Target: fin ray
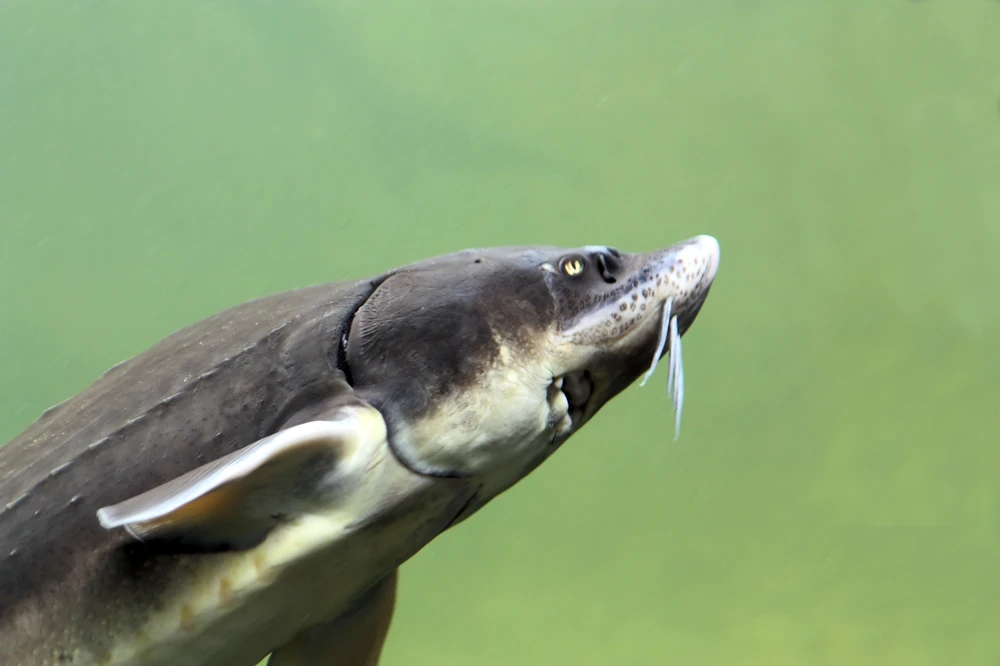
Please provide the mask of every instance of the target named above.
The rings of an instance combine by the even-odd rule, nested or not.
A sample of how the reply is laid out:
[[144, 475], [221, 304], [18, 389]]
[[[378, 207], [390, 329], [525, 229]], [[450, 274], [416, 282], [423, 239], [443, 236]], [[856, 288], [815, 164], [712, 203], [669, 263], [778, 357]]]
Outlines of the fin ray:
[[[363, 440], [384, 437], [384, 422], [379, 414], [375, 424], [358, 417], [358, 408], [340, 409], [329, 419], [311, 421], [287, 428], [120, 503], [98, 509], [97, 516], [100, 523], [107, 530], [123, 527], [137, 541], [161, 540], [208, 547], [246, 547], [262, 540], [281, 518], [303, 502], [302, 495], [308, 491], [309, 482], [333, 470]], [[366, 405], [362, 411], [379, 413]]]

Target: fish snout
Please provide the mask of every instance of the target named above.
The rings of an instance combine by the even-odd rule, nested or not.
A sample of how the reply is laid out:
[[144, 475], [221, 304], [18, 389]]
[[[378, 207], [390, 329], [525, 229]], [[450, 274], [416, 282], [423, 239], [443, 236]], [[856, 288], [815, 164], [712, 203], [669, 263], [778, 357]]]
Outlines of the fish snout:
[[648, 265], [656, 277], [658, 300], [662, 303], [671, 302], [672, 314], [677, 317], [678, 330], [682, 334], [690, 327], [705, 301], [716, 276], [720, 260], [720, 244], [714, 236], [700, 235], [681, 242], [651, 256]]

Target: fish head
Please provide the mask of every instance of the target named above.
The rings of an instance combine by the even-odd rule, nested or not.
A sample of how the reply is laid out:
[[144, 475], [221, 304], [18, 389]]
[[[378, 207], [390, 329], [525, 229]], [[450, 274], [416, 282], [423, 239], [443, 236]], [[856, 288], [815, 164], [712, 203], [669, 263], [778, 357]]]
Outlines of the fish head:
[[524, 247], [467, 250], [402, 267], [386, 276], [354, 317], [346, 342], [346, 360], [355, 391], [384, 415], [393, 452], [403, 464], [421, 475], [476, 478], [481, 487], [473, 504], [463, 512], [462, 519], [528, 474], [592, 419], [602, 407], [652, 367], [689, 330], [710, 291], [719, 263], [719, 243], [710, 236], [699, 236], [651, 253], [626, 253], [605, 245], [578, 248]]

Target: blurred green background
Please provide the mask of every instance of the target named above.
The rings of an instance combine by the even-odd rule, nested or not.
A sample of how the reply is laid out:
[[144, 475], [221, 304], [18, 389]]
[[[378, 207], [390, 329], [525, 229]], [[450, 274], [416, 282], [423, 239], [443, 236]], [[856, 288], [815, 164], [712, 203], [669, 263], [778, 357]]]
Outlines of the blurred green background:
[[307, 284], [364, 276], [416, 259], [467, 247], [515, 244], [606, 244], [647, 251], [702, 232], [719, 237], [724, 257], [711, 298], [685, 342], [687, 398], [681, 441], [674, 443], [663, 372], [651, 387], [629, 389], [539, 471], [406, 564], [384, 664], [980, 665], [1000, 664], [1000, 238], [1000, 2], [965, 0], [673, 0], [119, 1], [0, 0], [0, 442], [12, 438], [45, 408], [80, 390], [107, 368], [184, 325], [248, 298]]

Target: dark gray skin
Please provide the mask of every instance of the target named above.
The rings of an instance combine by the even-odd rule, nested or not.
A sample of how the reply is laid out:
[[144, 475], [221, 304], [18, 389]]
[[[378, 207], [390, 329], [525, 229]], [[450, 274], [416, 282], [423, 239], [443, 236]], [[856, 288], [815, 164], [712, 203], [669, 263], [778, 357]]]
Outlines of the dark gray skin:
[[[94, 516], [98, 509], [123, 502], [279, 431], [372, 406], [385, 422], [387, 457], [372, 488], [384, 488], [348, 534], [374, 554], [367, 566], [349, 558], [343, 544], [335, 545], [355, 591], [327, 621], [334, 637], [339, 617], [364, 617], [365, 601], [394, 583], [394, 569], [442, 531], [463, 520], [536, 467], [647, 369], [656, 352], [659, 310], [669, 296], [682, 334], [692, 324], [708, 293], [718, 262], [718, 244], [703, 237], [648, 255], [621, 254], [609, 249], [509, 248], [461, 252], [409, 265], [370, 280], [323, 285], [279, 294], [243, 304], [179, 331], [144, 353], [113, 368], [82, 393], [52, 409], [0, 451], [0, 664], [140, 663], [93, 656], [112, 652], [119, 635], [143, 631], [144, 619], [168, 592], [176, 596], [209, 559], [252, 555], [298, 516], [284, 507], [243, 542], [226, 537], [186, 540], [153, 537], [140, 544], [122, 529], [104, 529]], [[290, 647], [277, 662], [311, 664], [332, 650], [312, 624], [288, 625], [272, 637], [241, 618], [261, 615], [241, 608], [237, 626], [247, 625], [246, 634], [199, 651], [191, 648], [211, 641], [197, 633], [158, 655], [182, 655], [186, 663], [253, 663], [298, 635], [295, 658]], [[380, 638], [357, 659], [377, 657], [392, 610], [378, 605]], [[557, 390], [545, 389], [558, 377], [567, 410], [550, 412]], [[292, 476], [291, 493], [314, 489], [313, 480]], [[581, 261], [581, 273], [571, 276], [563, 269], [567, 258]], [[115, 631], [97, 629], [108, 616]], [[332, 469], [339, 463], [323, 460], [317, 469]]]
[[352, 316], [384, 276], [377, 280], [317, 286], [270, 296], [234, 307], [179, 331], [143, 353], [112, 368], [83, 392], [45, 412], [38, 421], [0, 450], [0, 655], [17, 660], [23, 637], [25, 649], [49, 629], [45, 626], [25, 626], [25, 618], [39, 617], [47, 623], [59, 624], [89, 605], [100, 571], [114, 571], [123, 578], [111, 583], [127, 589], [150, 548], [136, 549], [126, 532], [107, 532], [93, 518], [97, 509], [149, 489], [271, 433], [342, 395], [346, 388], [341, 341]]

